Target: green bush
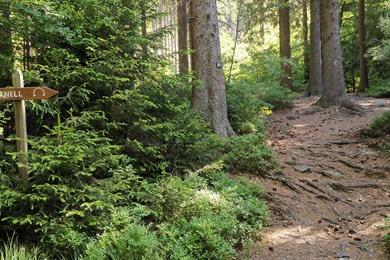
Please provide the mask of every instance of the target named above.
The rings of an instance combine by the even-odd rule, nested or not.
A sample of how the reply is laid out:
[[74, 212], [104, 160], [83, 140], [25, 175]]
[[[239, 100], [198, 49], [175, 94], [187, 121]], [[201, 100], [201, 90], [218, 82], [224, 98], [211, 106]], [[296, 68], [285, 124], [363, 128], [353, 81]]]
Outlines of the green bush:
[[159, 182], [140, 185], [143, 195], [131, 206], [115, 209], [110, 217], [111, 221], [102, 235], [89, 243], [83, 259], [233, 259], [237, 254], [237, 250], [253, 238], [256, 232], [263, 227], [268, 215], [268, 210], [262, 199], [261, 190], [257, 184], [252, 184], [247, 181], [229, 178], [225, 173], [220, 171], [223, 166], [219, 163], [204, 168], [185, 177], [168, 176], [160, 179]]
[[188, 147], [188, 151], [193, 154], [193, 160], [205, 164], [221, 160], [225, 162], [225, 169], [231, 172], [245, 172], [257, 174], [262, 174], [270, 172], [277, 166], [271, 150], [265, 143], [265, 136], [261, 133], [257, 133], [255, 134], [250, 134], [232, 137], [228, 139], [219, 137], [219, 136], [211, 134]]
[[369, 128], [369, 134], [374, 137], [385, 136], [389, 134], [390, 134], [390, 112], [386, 112], [381, 115], [377, 117], [370, 123]]
[[370, 124], [368, 129], [363, 133], [370, 137], [377, 138], [379, 138], [379, 142], [375, 145], [377, 149], [385, 155], [389, 156], [390, 154], [390, 112], [386, 112], [381, 115], [376, 117]]
[[367, 90], [366, 95], [371, 97], [380, 98], [390, 98], [390, 80], [376, 80], [376, 81], [371, 83], [369, 88]]
[[[373, 47], [368, 50], [371, 59], [370, 60], [375, 71], [379, 78], [386, 79], [390, 78], [390, 71], [389, 73], [390, 65], [390, 19], [389, 15], [384, 15], [380, 20], [378, 28], [380, 28], [383, 34], [380, 38], [380, 42]], [[388, 12], [390, 8], [386, 8]]]
[[390, 255], [390, 219], [388, 218], [386, 218], [385, 221], [385, 226], [384, 228], [387, 233], [384, 237], [384, 249], [386, 254], [389, 255]]
[[[31, 148], [29, 152], [29, 185], [24, 189], [19, 186], [19, 180], [10, 175], [2, 174], [9, 181], [0, 186], [0, 205], [1, 215], [0, 226], [11, 228], [21, 235], [27, 235], [41, 239], [47, 247], [55, 252], [72, 253], [85, 245], [89, 236], [98, 232], [108, 222], [107, 218], [117, 198], [115, 194], [107, 192], [104, 187], [111, 187], [114, 183], [118, 190], [122, 186], [114, 182], [123, 174], [131, 175], [131, 169], [113, 174], [113, 169], [119, 169], [121, 164], [126, 164], [126, 158], [119, 154], [119, 147], [111, 144], [109, 139], [104, 137], [103, 133], [88, 129], [80, 129], [85, 122], [82, 117], [72, 119], [53, 128], [46, 136], [31, 140]], [[13, 154], [14, 159], [17, 154]]]
[[237, 250], [253, 236], [255, 232], [263, 227], [267, 218], [267, 207], [261, 199], [261, 191], [259, 187], [239, 180], [230, 179], [225, 173], [219, 171], [206, 169], [183, 180], [175, 178], [174, 182], [169, 181], [169, 186], [177, 187], [186, 186], [186, 192], [180, 192], [181, 200], [177, 199], [178, 189], [166, 189], [167, 185], [165, 181], [157, 189], [163, 191], [164, 195], [157, 200], [154, 207], [162, 207], [169, 211], [163, 216], [170, 216], [158, 228], [165, 251], [165, 256], [171, 259], [231, 259], [237, 254]]
[[269, 172], [276, 167], [276, 161], [274, 160], [272, 151], [265, 145], [265, 137], [261, 134], [252, 134], [250, 135], [246, 135], [234, 137], [229, 140], [228, 147], [228, 153], [222, 156], [222, 159], [226, 162], [227, 167], [230, 171], [241, 172], [248, 172], [258, 174], [264, 174]]
[[91, 260], [120, 259], [139, 260], [143, 259], [147, 260], [152, 259], [158, 259], [157, 248], [158, 250], [158, 242], [156, 236], [145, 227], [139, 224], [131, 223], [121, 230], [116, 230], [103, 233], [97, 240], [89, 243], [85, 252], [85, 256], [80, 259]]
[[238, 81], [229, 86], [228, 91], [228, 108], [230, 120], [234, 129], [239, 130], [242, 124], [250, 122], [254, 124], [258, 129], [258, 131], [264, 131], [264, 126], [263, 121], [265, 115], [262, 112], [263, 109], [274, 110], [284, 109], [290, 107], [295, 96], [291, 91], [274, 83], [254, 82]]
[[189, 100], [191, 93], [191, 87], [180, 78], [164, 76], [155, 78], [131, 90], [116, 91], [112, 97], [106, 99], [105, 101], [111, 110], [108, 116], [110, 120], [115, 122], [120, 126], [110, 131], [110, 136], [114, 139], [115, 143], [122, 145], [124, 152], [135, 159], [133, 163], [134, 167], [138, 169], [148, 176], [169, 172], [170, 173], [178, 173], [189, 167], [191, 162], [191, 154], [187, 153], [187, 148], [199, 140], [205, 138], [211, 132], [202, 117], [194, 112], [190, 108]]
[[270, 50], [251, 53], [251, 60], [241, 64], [239, 73], [234, 75], [234, 79], [227, 89], [229, 117], [232, 125], [235, 130], [239, 131], [244, 124], [253, 123], [259, 132], [263, 132], [264, 128], [263, 123], [264, 114], [261, 112], [264, 108], [270, 110], [277, 110], [290, 107], [295, 96], [292, 91], [283, 87], [279, 84], [282, 73], [280, 63], [280, 59], [276, 49], [268, 49]]

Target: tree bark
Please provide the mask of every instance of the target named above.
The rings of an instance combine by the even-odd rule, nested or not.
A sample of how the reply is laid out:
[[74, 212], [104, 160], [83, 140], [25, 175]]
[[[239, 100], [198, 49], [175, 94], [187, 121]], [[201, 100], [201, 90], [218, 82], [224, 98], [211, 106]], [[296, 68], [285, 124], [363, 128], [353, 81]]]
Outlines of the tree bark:
[[234, 132], [228, 120], [225, 83], [222, 65], [221, 51], [220, 47], [219, 30], [216, 0], [197, 0], [190, 2], [191, 28], [192, 60], [192, 68], [195, 76], [200, 82], [193, 87], [192, 100], [192, 105], [193, 109], [202, 113], [211, 126], [215, 133], [225, 137], [234, 135]]
[[290, 15], [289, 0], [280, 0], [279, 15], [279, 29], [280, 51], [280, 55], [282, 62], [282, 69], [283, 73], [281, 81], [281, 85], [292, 89], [293, 85], [292, 78], [292, 68], [290, 62], [291, 56], [290, 33]]
[[367, 64], [366, 54], [367, 50], [366, 45], [366, 40], [365, 19], [365, 0], [359, 0], [359, 46], [360, 68], [360, 81], [359, 90], [360, 92], [364, 92], [369, 85], [368, 77]]
[[178, 40], [179, 62], [179, 73], [182, 74], [188, 74], [189, 72], [189, 61], [188, 48], [189, 50], [188, 41], [188, 19], [187, 0], [177, 0], [177, 6], [178, 28]]
[[[143, 10], [141, 12], [141, 33], [143, 38], [146, 38], [147, 36], [147, 17], [145, 8], [143, 8]], [[145, 58], [148, 54], [148, 50], [147, 45], [145, 42], [142, 46], [143, 54]]]
[[10, 1], [0, 1], [0, 13], [1, 17], [4, 22], [0, 22], [0, 86], [7, 86], [11, 85], [11, 76], [13, 68], [13, 55], [12, 34], [11, 27], [9, 23], [10, 19], [11, 12], [10, 7]]
[[310, 12], [311, 16], [310, 33], [310, 63], [309, 70], [310, 90], [310, 94], [314, 96], [321, 96], [323, 88], [322, 71], [321, 46], [321, 31], [320, 8], [320, 0], [310, 0]]
[[304, 76], [305, 82], [308, 82], [309, 78], [309, 66], [310, 60], [309, 49], [308, 30], [309, 32], [308, 25], [308, 17], [307, 8], [308, 8], [307, 4], [307, 0], [303, 0], [303, 14], [302, 18], [303, 30], [303, 38], [304, 58]]
[[244, 3], [240, 2], [238, 4], [236, 21], [235, 26], [234, 44], [233, 48], [231, 61], [228, 76], [228, 83], [230, 84], [232, 76], [233, 67], [234, 65], [237, 48], [239, 37], [239, 32], [241, 17], [241, 12], [243, 4]]
[[321, 8], [322, 42], [323, 79], [324, 87], [320, 102], [322, 106], [338, 105], [342, 104], [346, 98], [345, 81], [342, 62], [342, 54], [340, 38], [339, 15], [339, 10], [340, 4], [339, 0], [321, 0]]

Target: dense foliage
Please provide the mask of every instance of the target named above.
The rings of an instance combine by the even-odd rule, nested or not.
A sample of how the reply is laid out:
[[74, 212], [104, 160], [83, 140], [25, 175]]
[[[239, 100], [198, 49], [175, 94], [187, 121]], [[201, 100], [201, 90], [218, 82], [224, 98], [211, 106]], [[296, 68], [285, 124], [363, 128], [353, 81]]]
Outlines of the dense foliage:
[[390, 112], [386, 112], [381, 115], [376, 117], [370, 124], [368, 129], [367, 134], [370, 137], [377, 138], [378, 140], [379, 141], [375, 142], [375, 146], [386, 155], [390, 156]]
[[390, 255], [390, 219], [388, 218], [386, 218], [385, 223], [385, 231], [387, 232], [384, 238], [384, 249], [386, 254], [389, 255]]
[[[191, 88], [188, 77], [177, 77], [166, 72], [167, 61], [154, 54], [164, 30], [143, 34], [144, 18], [150, 21], [161, 15], [156, 12], [152, 1], [139, 0], [133, 1], [65, 1], [30, 0], [11, 3], [11, 20], [0, 20], [11, 28], [15, 51], [10, 58], [24, 68], [26, 86], [47, 85], [60, 92], [59, 97], [49, 101], [27, 102], [29, 141], [29, 179], [27, 187], [22, 187], [17, 172], [12, 106], [2, 105], [0, 124], [2, 132], [0, 155], [0, 221], [1, 239], [6, 242], [8, 236], [17, 235], [21, 244], [37, 244], [41, 252], [51, 258], [114, 259], [232, 259], [266, 222], [267, 208], [261, 198], [261, 191], [257, 184], [229, 177], [227, 173], [239, 171], [261, 174], [271, 172], [275, 165], [272, 153], [266, 146], [263, 131], [263, 117], [259, 104], [252, 103], [249, 117], [238, 100], [233, 104], [231, 116], [237, 120], [236, 126], [242, 128], [241, 122], [252, 122], [258, 125], [258, 131], [244, 131], [247, 135], [226, 139], [213, 134], [202, 117], [190, 109]], [[31, 252], [16, 243], [9, 243], [5, 258], [17, 253], [33, 260], [40, 253], [35, 249]], [[10, 71], [1, 71], [3, 78], [8, 78]]]

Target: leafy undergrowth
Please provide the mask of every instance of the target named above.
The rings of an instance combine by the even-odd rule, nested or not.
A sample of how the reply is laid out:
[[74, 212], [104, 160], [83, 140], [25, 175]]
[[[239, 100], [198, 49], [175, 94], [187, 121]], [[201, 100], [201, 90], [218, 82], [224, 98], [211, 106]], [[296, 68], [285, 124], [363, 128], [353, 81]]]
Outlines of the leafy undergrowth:
[[387, 218], [385, 221], [385, 226], [384, 228], [387, 233], [384, 237], [384, 248], [385, 252], [389, 257], [390, 255], [390, 218]]
[[[390, 112], [386, 112], [381, 115], [377, 117], [370, 123], [367, 135], [373, 138], [380, 139], [375, 144], [376, 148], [386, 156], [390, 156]], [[390, 255], [390, 232], [389, 234], [390, 226], [390, 220], [387, 218], [385, 221], [385, 229], [387, 233], [384, 237], [384, 249], [386, 254]]]
[[143, 199], [132, 207], [126, 207], [118, 208], [113, 212], [111, 225], [97, 239], [92, 241], [88, 244], [83, 259], [107, 259], [111, 256], [115, 256], [120, 259], [231, 259], [237, 254], [236, 250], [244, 245], [254, 233], [264, 225], [267, 215], [267, 207], [261, 200], [261, 190], [256, 186], [241, 180], [231, 180], [224, 173], [212, 167], [195, 173], [191, 173], [185, 178], [171, 176], [153, 184], [144, 181], [140, 183], [141, 188], [145, 195]]
[[385, 113], [375, 118], [370, 124], [368, 129], [365, 134], [369, 136], [370, 137], [378, 139], [375, 143], [375, 147], [379, 150], [384, 154], [388, 156], [390, 156], [390, 112], [385, 112]]
[[10, 238], [8, 242], [2, 245], [0, 245], [0, 260], [39, 260], [48, 259], [43, 255], [38, 248], [34, 247], [35, 248], [27, 248], [19, 244], [17, 240], [13, 237], [11, 238]]
[[[133, 165], [134, 160], [122, 152], [122, 147], [114, 144], [104, 131], [93, 130], [92, 125], [98, 119], [104, 123], [103, 114], [85, 113], [78, 117], [73, 117], [49, 130], [47, 135], [30, 140], [30, 160], [29, 185], [23, 188], [15, 174], [6, 174], [13, 169], [17, 153], [3, 154], [0, 166], [0, 191], [1, 228], [14, 230], [19, 237], [38, 242], [43, 252], [52, 257], [72, 257], [76, 255], [86, 259], [232, 259], [266, 223], [268, 209], [261, 197], [261, 188], [243, 179], [231, 179], [228, 173], [232, 171], [244, 171], [262, 174], [272, 170], [275, 164], [271, 151], [264, 145], [265, 137], [261, 133], [239, 136], [229, 139], [219, 137], [205, 130], [191, 133], [201, 137], [195, 141], [185, 140], [187, 149], [180, 155], [181, 160], [197, 162], [192, 169], [190, 164], [179, 174], [162, 173], [152, 177]], [[199, 168], [200, 164], [208, 166]]]
[[381, 98], [390, 98], [390, 81], [378, 80], [378, 81], [371, 84], [366, 93], [366, 95], [370, 97]]

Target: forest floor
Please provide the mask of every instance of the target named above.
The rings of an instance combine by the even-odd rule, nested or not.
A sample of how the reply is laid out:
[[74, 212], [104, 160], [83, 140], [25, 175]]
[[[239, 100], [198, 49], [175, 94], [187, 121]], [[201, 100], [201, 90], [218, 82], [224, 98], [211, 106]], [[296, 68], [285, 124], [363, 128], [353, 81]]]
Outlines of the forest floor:
[[295, 101], [294, 108], [275, 113], [270, 119], [268, 130], [269, 144], [273, 149], [278, 159], [282, 173], [263, 177], [247, 176], [252, 179], [260, 182], [264, 189], [264, 195], [271, 209], [270, 225], [265, 230], [260, 241], [250, 251], [250, 259], [295, 259], [299, 260], [314, 259], [386, 259], [381, 250], [382, 228], [385, 216], [390, 216], [390, 159], [378, 153], [371, 145], [375, 140], [365, 138], [361, 133], [368, 125], [374, 117], [386, 111], [390, 111], [390, 100], [352, 96], [350, 97], [364, 109], [363, 113], [335, 107], [324, 109], [313, 106], [316, 100], [312, 98], [301, 98]]

